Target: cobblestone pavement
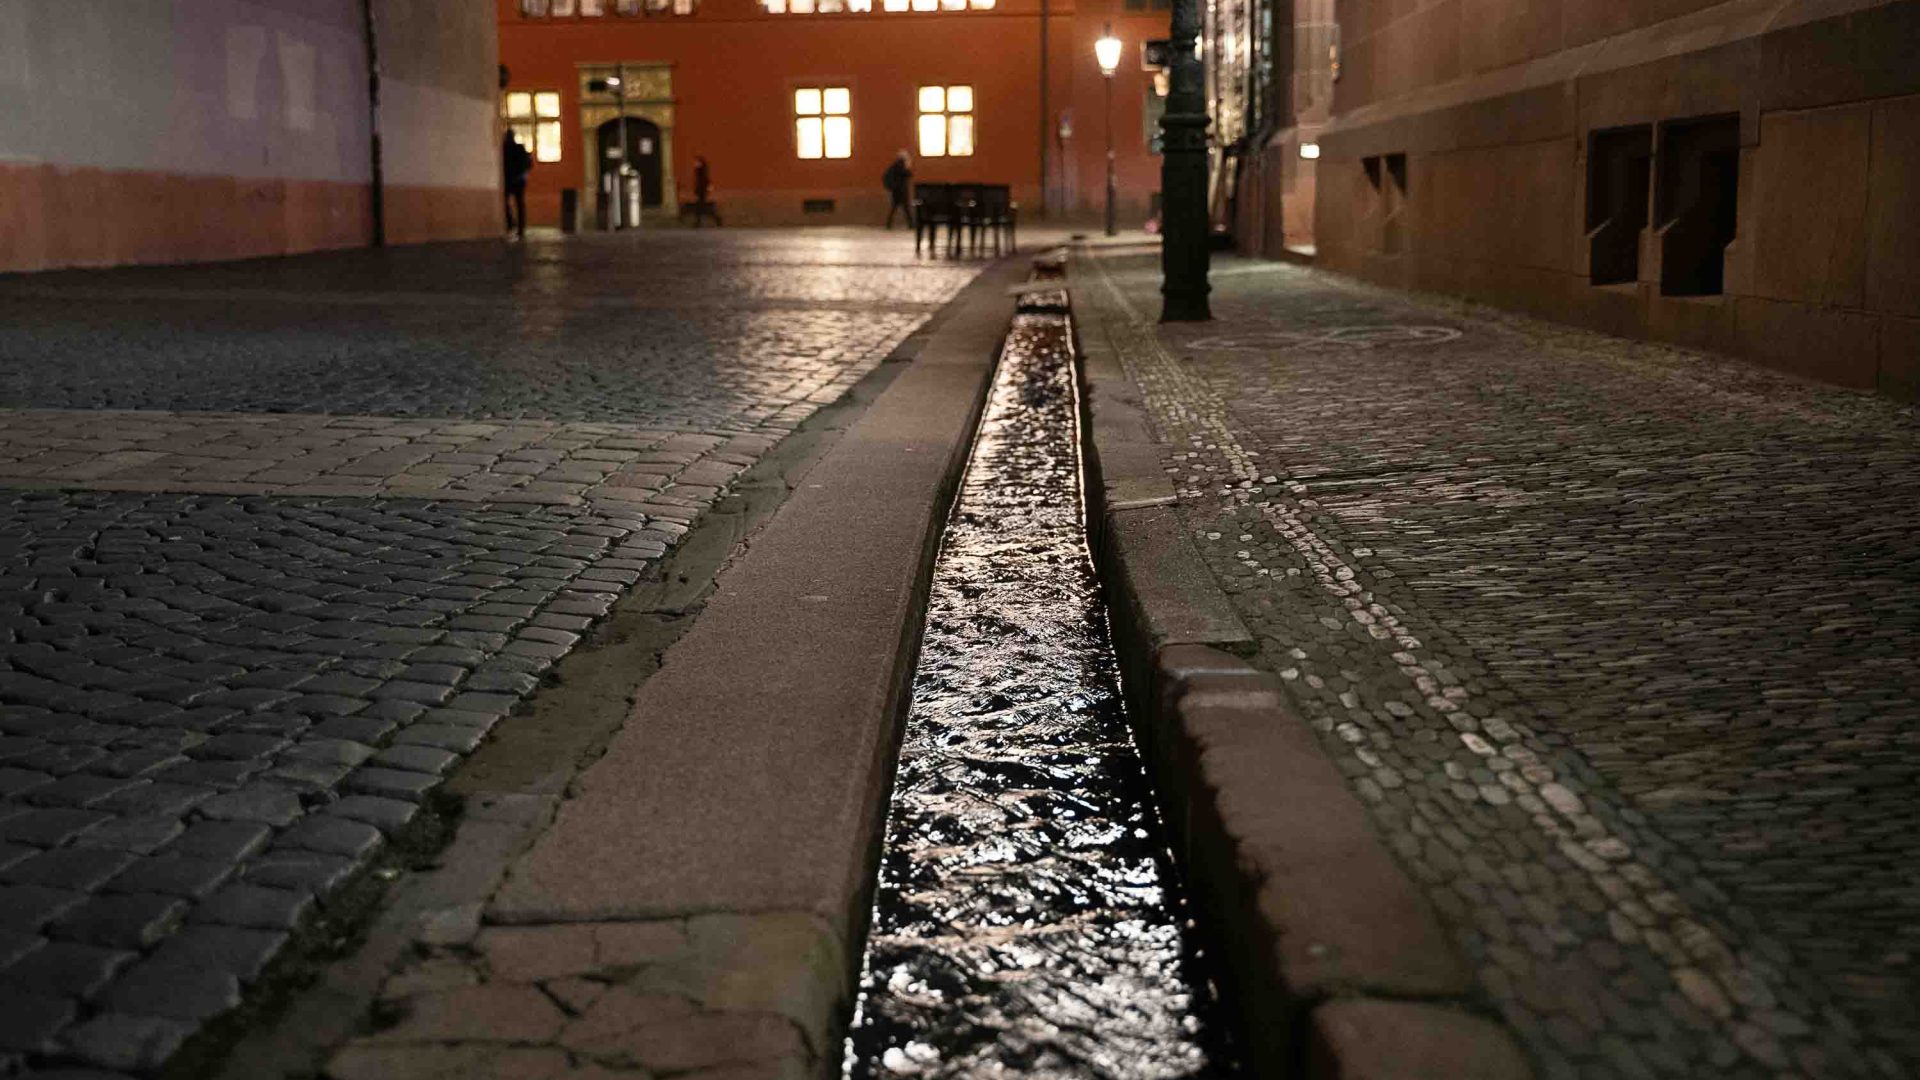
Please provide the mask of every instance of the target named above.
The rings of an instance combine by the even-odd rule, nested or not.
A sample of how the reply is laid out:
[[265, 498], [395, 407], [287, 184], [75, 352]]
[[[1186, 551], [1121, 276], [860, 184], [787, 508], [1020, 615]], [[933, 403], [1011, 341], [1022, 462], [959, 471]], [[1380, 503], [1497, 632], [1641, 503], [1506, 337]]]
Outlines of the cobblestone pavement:
[[970, 278], [976, 267], [916, 264], [897, 238], [850, 232], [726, 232], [508, 246], [481, 243], [220, 265], [0, 278], [0, 1074], [62, 1063], [147, 1072], [242, 995], [305, 917], [415, 816], [425, 795], [510, 712], [741, 471], [817, 408], [839, 396]]
[[1515, 1026], [1547, 1078], [1908, 1076], [1920, 1071], [1920, 664], [1920, 427], [1911, 407], [1792, 381], [1737, 363], [1379, 290], [1302, 268], [1225, 259], [1216, 264], [1213, 323], [1152, 327], [1159, 279], [1147, 259], [1082, 261], [1075, 305], [1104, 320], [1130, 373], [1146, 394], [1193, 539], [1282, 678], [1478, 971], [1486, 1003]]

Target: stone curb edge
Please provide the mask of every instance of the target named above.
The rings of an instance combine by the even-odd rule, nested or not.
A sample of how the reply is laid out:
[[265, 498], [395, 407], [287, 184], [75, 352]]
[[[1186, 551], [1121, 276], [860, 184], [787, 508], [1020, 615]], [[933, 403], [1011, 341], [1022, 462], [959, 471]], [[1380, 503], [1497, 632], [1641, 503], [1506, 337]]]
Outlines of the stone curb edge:
[[[1176, 498], [1138, 390], [1114, 350], [1111, 327], [1091, 304], [1073, 304], [1075, 340], [1081, 359], [1090, 544], [1100, 578], [1108, 589], [1112, 629], [1137, 738], [1153, 779], [1174, 852], [1200, 915], [1199, 922], [1249, 1074], [1304, 1080], [1409, 1080], [1439, 1076], [1526, 1080], [1533, 1072], [1505, 1027], [1467, 1011], [1475, 981], [1415, 883], [1401, 870], [1309, 725], [1292, 710], [1277, 678], [1246, 663], [1255, 641], [1187, 540], [1175, 511]], [[1088, 282], [1084, 253], [1075, 253], [1069, 283], [1075, 289]]]

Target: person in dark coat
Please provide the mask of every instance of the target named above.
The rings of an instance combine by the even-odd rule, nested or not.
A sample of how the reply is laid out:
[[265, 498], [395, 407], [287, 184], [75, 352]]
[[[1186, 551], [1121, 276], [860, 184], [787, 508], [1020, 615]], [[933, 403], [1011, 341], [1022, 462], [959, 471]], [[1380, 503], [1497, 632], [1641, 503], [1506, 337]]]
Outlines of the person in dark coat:
[[506, 206], [506, 226], [509, 231], [515, 231], [524, 240], [526, 224], [526, 184], [534, 162], [533, 156], [518, 140], [510, 129], [504, 136], [502, 146], [503, 183]]
[[712, 190], [710, 168], [704, 156], [696, 156], [694, 174], [694, 227], [699, 228], [704, 217], [711, 217], [716, 227], [724, 225], [711, 198]]
[[883, 183], [890, 195], [891, 200], [885, 228], [891, 230], [896, 210], [903, 213], [908, 227], [913, 228], [915, 224], [910, 200], [911, 180], [911, 160], [907, 150], [902, 149], [895, 160], [883, 174]]

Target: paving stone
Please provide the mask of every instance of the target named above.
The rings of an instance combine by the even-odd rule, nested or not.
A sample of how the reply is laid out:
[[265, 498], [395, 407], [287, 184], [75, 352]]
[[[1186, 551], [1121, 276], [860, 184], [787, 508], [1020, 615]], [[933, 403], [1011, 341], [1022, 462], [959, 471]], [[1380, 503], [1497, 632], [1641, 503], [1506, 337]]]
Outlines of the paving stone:
[[409, 824], [418, 812], [418, 806], [409, 801], [364, 795], [349, 795], [326, 807], [323, 813], [373, 825], [389, 835]]
[[0, 930], [18, 934], [34, 934], [55, 918], [86, 900], [86, 893], [27, 885], [0, 885]]
[[362, 860], [351, 857], [291, 848], [269, 852], [250, 863], [243, 876], [246, 883], [272, 889], [324, 897], [348, 879], [363, 864]]
[[273, 831], [264, 824], [239, 821], [202, 821], [189, 826], [166, 850], [169, 854], [231, 862], [236, 862], [264, 848]]
[[127, 816], [149, 815], [181, 817], [194, 806], [215, 794], [217, 789], [202, 785], [171, 783], [154, 781], [141, 783], [118, 792], [102, 800], [95, 808]]
[[232, 974], [243, 983], [249, 983], [258, 977], [289, 937], [285, 931], [190, 923], [168, 939], [154, 954], [154, 959], [168, 963], [200, 966]]
[[100, 1002], [106, 1009], [116, 1012], [189, 1021], [204, 1021], [236, 1007], [240, 1001], [240, 982], [234, 974], [202, 965], [191, 965], [157, 958], [139, 962], [123, 974]]
[[274, 826], [285, 826], [297, 820], [303, 814], [298, 796], [289, 788], [270, 784], [255, 784], [237, 791], [215, 795], [198, 804], [195, 809], [196, 814], [209, 820], [254, 822]]
[[0, 1049], [26, 1053], [44, 1052], [52, 1048], [57, 1034], [75, 1019], [78, 1009], [73, 1002], [62, 997], [34, 994], [13, 986], [0, 986]]
[[163, 855], [140, 858], [106, 884], [106, 891], [157, 894], [191, 900], [206, 896], [234, 873], [235, 865], [232, 861], [180, 855]]
[[195, 1025], [175, 1020], [110, 1012], [98, 1015], [64, 1032], [61, 1038], [66, 1050], [81, 1061], [110, 1068], [142, 1071], [156, 1068], [168, 1059], [195, 1030]]
[[292, 930], [313, 904], [311, 895], [305, 892], [242, 884], [229, 884], [194, 908], [192, 918], [194, 922], [263, 930]]
[[334, 815], [317, 815], [303, 820], [280, 835], [276, 844], [290, 848], [345, 856], [357, 859], [370, 855], [383, 842], [380, 830], [369, 824]]
[[425, 798], [426, 793], [439, 784], [439, 777], [428, 774], [373, 767], [362, 767], [350, 775], [341, 787], [349, 793], [400, 799], [416, 803]]
[[[486, 729], [427, 723], [421, 723], [409, 727], [395, 736], [395, 749], [407, 747], [423, 747], [461, 754], [470, 753], [480, 745], [486, 734]], [[376, 760], [376, 765], [385, 766], [395, 764], [384, 755]]]
[[58, 846], [70, 842], [90, 829], [112, 820], [109, 814], [86, 810], [68, 809], [35, 809], [0, 819], [0, 840], [17, 842], [45, 848]]
[[375, 751], [371, 746], [342, 738], [308, 738], [289, 748], [279, 756], [284, 760], [310, 761], [351, 766], [358, 765], [374, 755]]
[[57, 941], [50, 941], [0, 971], [0, 978], [9, 987], [29, 993], [90, 1000], [123, 968], [137, 956], [130, 951]]
[[151, 947], [178, 924], [187, 910], [187, 905], [175, 897], [144, 893], [94, 896], [75, 906], [49, 924], [47, 933], [54, 938], [116, 948], [143, 949]]
[[45, 944], [45, 939], [36, 934], [19, 933], [8, 931], [0, 931], [0, 968]]
[[123, 779], [79, 774], [71, 774], [42, 785], [37, 785], [23, 794], [22, 801], [32, 805], [65, 808], [86, 808], [129, 788], [136, 786], [137, 782]]
[[81, 892], [91, 892], [116, 875], [137, 857], [129, 853], [103, 848], [70, 848], [43, 852], [0, 872], [0, 881], [7, 884], [32, 885]]

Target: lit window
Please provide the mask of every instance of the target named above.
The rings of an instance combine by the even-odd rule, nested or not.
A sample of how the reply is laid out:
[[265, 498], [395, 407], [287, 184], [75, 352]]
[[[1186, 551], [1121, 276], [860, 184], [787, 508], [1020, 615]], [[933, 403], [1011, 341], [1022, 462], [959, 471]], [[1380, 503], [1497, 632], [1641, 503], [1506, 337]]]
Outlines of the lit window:
[[523, 16], [528, 17], [542, 17], [548, 15], [549, 0], [521, 0], [520, 9]]
[[817, 10], [822, 13], [839, 13], [845, 10], [844, 0], [817, 0]]
[[995, 0], [971, 0], [970, 6], [976, 10], [992, 10], [995, 6]]
[[697, 0], [673, 0], [672, 8], [675, 15], [691, 15], [697, 10]]
[[813, 13], [815, 9], [815, 0], [789, 0], [789, 10], [794, 13]]
[[922, 157], [972, 156], [975, 148], [974, 97], [972, 86], [926, 86], [918, 88], [917, 99], [918, 122], [917, 127], [919, 152]]
[[794, 106], [796, 129], [796, 154], [801, 159], [842, 159], [851, 157], [851, 91], [845, 87], [824, 87], [820, 88], [799, 88], [794, 91]]
[[504, 94], [503, 111], [508, 126], [519, 143], [533, 153], [536, 161], [543, 162], [559, 161], [562, 157], [562, 127], [560, 119], [560, 94], [555, 91], [515, 91]]
[[909, 6], [908, 0], [883, 0], [883, 10], [890, 12], [903, 12], [908, 10]]
[[911, 10], [918, 12], [930, 12], [938, 9], [939, 0], [911, 0]]
[[575, 6], [575, 0], [550, 0], [550, 14], [556, 17], [569, 17], [574, 14]]
[[965, 10], [967, 6], [967, 0], [940, 0], [940, 7], [944, 10], [954, 11], [955, 10]]
[[605, 0], [579, 0], [579, 10], [581, 15], [587, 17], [603, 17], [606, 9]]
[[642, 6], [641, 0], [615, 0], [615, 14], [622, 16], [636, 16], [641, 14]]
[[857, 13], [866, 13], [872, 11], [872, 0], [847, 0], [847, 11]]
[[787, 8], [786, 0], [762, 0], [763, 6], [766, 12], [773, 14], [781, 14], [786, 12]]

